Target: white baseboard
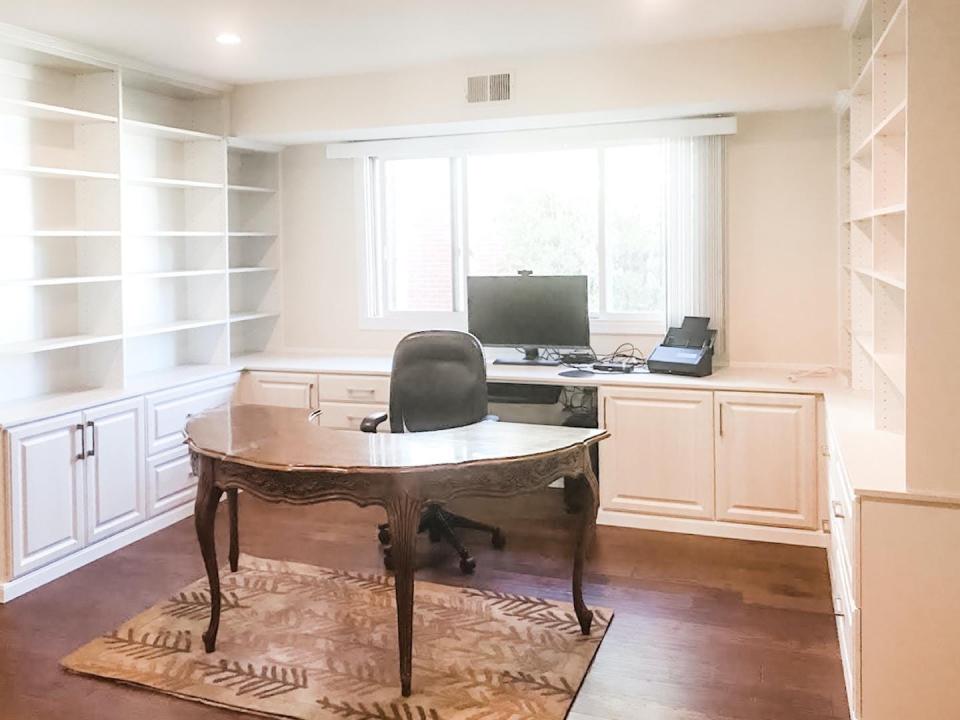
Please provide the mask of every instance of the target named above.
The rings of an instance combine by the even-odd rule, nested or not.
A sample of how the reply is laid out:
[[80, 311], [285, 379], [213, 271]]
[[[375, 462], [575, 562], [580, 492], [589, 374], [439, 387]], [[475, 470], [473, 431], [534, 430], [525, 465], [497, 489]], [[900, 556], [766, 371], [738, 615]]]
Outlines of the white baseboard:
[[705, 520], [646, 515], [601, 509], [598, 514], [598, 524], [656, 531], [786, 544], [826, 548], [829, 542], [829, 536], [819, 531], [772, 527]]
[[86, 547], [79, 551], [20, 577], [0, 584], [0, 603], [6, 603], [18, 597], [98, 559], [192, 515], [195, 509], [192, 501]]

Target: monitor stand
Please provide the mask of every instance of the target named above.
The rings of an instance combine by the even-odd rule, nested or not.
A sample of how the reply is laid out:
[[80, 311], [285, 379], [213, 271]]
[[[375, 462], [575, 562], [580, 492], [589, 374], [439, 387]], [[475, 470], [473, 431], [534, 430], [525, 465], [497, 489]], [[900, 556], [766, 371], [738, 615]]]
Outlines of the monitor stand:
[[560, 360], [551, 360], [541, 357], [537, 347], [523, 347], [524, 355], [522, 358], [496, 358], [492, 364], [531, 366], [546, 366], [555, 367], [560, 365]]

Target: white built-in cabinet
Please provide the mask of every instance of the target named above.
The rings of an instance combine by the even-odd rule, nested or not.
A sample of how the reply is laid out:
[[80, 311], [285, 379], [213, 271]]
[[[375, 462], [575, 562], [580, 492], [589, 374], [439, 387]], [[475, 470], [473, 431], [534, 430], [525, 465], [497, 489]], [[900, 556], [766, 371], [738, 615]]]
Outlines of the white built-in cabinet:
[[808, 529], [814, 529], [818, 519], [817, 486], [817, 430], [815, 397], [787, 394], [716, 392], [714, 396], [716, 423], [716, 516], [718, 520]]
[[[212, 379], [127, 398], [74, 412], [25, 423], [6, 429], [7, 459], [4, 494], [8, 499], [10, 523], [0, 541], [5, 562], [0, 579], [22, 581], [31, 586], [34, 571], [43, 570], [49, 580], [106, 552], [98, 549], [113, 543], [116, 548], [186, 515], [195, 497], [196, 479], [193, 475], [182, 429], [190, 415], [230, 403], [239, 375], [228, 373]], [[3, 598], [17, 595], [20, 589], [10, 595], [4, 587]]]
[[601, 420], [612, 437], [600, 445], [601, 521], [636, 525], [635, 518], [656, 516], [815, 531], [818, 521], [817, 409], [815, 396], [753, 392], [730, 392], [650, 388], [602, 388], [600, 394]]
[[613, 438], [600, 444], [602, 476], [600, 505], [607, 510], [708, 519], [714, 518], [714, 404], [712, 392], [634, 388], [618, 388], [603, 392], [604, 425]]
[[87, 410], [23, 425], [10, 431], [10, 483], [13, 511], [11, 521], [13, 575], [19, 575], [72, 553], [89, 543], [98, 541], [142, 521], [145, 517], [143, 437], [143, 398], [134, 398]]

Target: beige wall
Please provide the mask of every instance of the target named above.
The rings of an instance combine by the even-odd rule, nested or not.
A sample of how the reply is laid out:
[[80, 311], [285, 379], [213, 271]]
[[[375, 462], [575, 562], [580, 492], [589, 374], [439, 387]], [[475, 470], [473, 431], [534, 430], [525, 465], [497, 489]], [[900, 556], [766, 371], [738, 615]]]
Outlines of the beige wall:
[[728, 140], [728, 206], [727, 265], [728, 348], [731, 361], [769, 363], [838, 364], [838, 322], [835, 117], [830, 109], [787, 112], [744, 115], [739, 118], [739, 133]]
[[[832, 111], [824, 109], [740, 115], [740, 132], [728, 141], [728, 344], [730, 361], [811, 365], [836, 363], [837, 324], [835, 189], [835, 135]], [[361, 330], [359, 324], [357, 196], [353, 160], [327, 160], [322, 144], [287, 148], [283, 157], [285, 300], [285, 339], [290, 347], [390, 353], [402, 331]], [[600, 335], [594, 338], [598, 350], [610, 349], [622, 338]], [[648, 350], [657, 338], [629, 338]]]
[[[454, 62], [394, 72], [252, 84], [236, 88], [231, 108], [234, 135], [295, 143], [317, 142], [337, 139], [436, 133], [441, 125], [453, 126], [462, 131], [477, 126], [566, 124], [581, 121], [674, 117], [698, 114], [790, 109], [828, 105], [845, 85], [845, 38], [840, 28], [822, 28], [729, 38], [538, 56]], [[514, 97], [509, 103], [467, 104], [463, 98], [467, 75], [505, 71], [514, 73]]]

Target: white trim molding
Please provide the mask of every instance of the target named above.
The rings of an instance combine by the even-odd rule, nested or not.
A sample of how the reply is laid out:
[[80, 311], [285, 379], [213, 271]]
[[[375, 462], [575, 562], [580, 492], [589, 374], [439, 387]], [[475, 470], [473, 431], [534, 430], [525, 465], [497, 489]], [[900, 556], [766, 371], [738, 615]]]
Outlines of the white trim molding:
[[630, 145], [646, 139], [692, 137], [736, 134], [738, 120], [733, 116], [719, 116], [605, 124], [511, 131], [334, 143], [326, 146], [327, 158], [342, 159], [377, 157], [391, 159], [456, 156], [466, 154], [478, 154], [624, 145]]
[[819, 531], [803, 530], [768, 526], [740, 524], [719, 521], [636, 514], [625, 512], [601, 509], [598, 513], [597, 524], [603, 525], [655, 531], [784, 544], [823, 548], [828, 547], [830, 535]]
[[168, 68], [160, 67], [123, 55], [107, 52], [6, 23], [0, 23], [0, 41], [7, 42], [27, 50], [55, 55], [82, 63], [101, 66], [108, 69], [122, 68], [134, 72], [157, 77], [174, 84], [203, 93], [225, 93], [232, 90], [232, 85], [204, 78]]

